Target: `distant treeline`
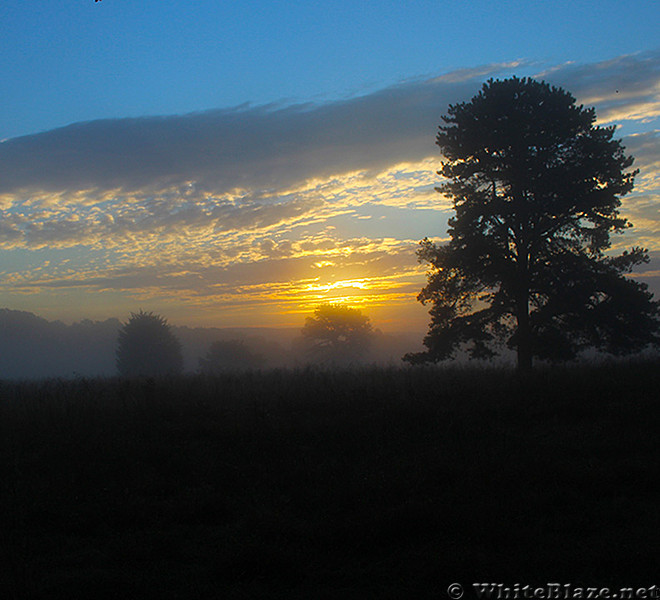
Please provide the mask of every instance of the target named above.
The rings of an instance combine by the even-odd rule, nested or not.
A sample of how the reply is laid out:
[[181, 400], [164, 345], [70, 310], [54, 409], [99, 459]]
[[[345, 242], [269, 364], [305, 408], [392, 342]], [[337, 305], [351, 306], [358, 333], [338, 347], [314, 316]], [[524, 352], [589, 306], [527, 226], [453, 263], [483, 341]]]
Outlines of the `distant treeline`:
[[[117, 337], [123, 322], [116, 318], [99, 321], [84, 320], [68, 325], [60, 321], [49, 321], [30, 312], [2, 308], [0, 312], [0, 379], [22, 379], [56, 377], [75, 377], [110, 376], [116, 374], [116, 357]], [[300, 343], [300, 329], [238, 328], [196, 328], [172, 326], [172, 331], [182, 344], [185, 371], [194, 372], [200, 368], [200, 358], [204, 357], [213, 343], [222, 340], [240, 340], [248, 349], [262, 358], [263, 367], [268, 368], [300, 365], [310, 361]], [[364, 358], [364, 362], [397, 363], [406, 352], [417, 349], [421, 344], [421, 334], [384, 334], [377, 331], [370, 352]]]

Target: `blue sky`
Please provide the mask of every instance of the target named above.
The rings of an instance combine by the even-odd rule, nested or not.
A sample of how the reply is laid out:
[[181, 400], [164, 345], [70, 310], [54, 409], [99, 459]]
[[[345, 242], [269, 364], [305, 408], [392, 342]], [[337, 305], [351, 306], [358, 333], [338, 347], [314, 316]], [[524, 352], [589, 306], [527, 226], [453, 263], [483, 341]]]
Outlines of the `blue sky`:
[[[449, 103], [470, 99], [486, 78], [529, 74], [573, 91], [579, 102], [595, 106], [602, 124], [615, 124], [641, 170], [635, 191], [624, 203], [636, 229], [614, 243], [617, 248], [639, 242], [660, 256], [658, 117], [660, 113], [660, 49], [656, 38], [660, 12], [656, 2], [359, 2], [181, 2], [121, 0], [4, 1], [0, 6], [0, 98], [2, 106], [0, 125], [0, 305], [66, 320], [123, 316], [140, 307], [161, 312], [179, 324], [297, 326], [317, 303], [334, 299], [362, 306], [383, 329], [426, 328], [426, 309], [414, 301], [424, 281], [424, 268], [415, 262], [415, 243], [424, 236], [443, 238], [450, 206], [434, 189], [440, 157], [434, 142], [436, 128]], [[653, 262], [642, 277], [655, 287], [659, 276]]]
[[196, 0], [192, 2], [153, 0], [66, 0], [46, 1], [2, 0], [0, 11], [3, 35], [0, 41], [0, 95], [3, 105], [0, 140], [90, 119], [180, 113], [252, 103], [327, 101], [363, 94], [416, 77], [430, 77], [454, 70], [520, 59], [534, 63], [593, 62], [656, 47], [660, 12], [656, 2], [471, 1], [359, 2], [292, 2]]

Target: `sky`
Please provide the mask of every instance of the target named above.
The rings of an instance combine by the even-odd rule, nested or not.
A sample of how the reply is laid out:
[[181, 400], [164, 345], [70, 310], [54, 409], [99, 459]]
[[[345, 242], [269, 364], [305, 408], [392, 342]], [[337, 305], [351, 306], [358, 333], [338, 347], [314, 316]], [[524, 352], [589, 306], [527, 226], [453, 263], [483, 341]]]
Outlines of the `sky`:
[[533, 2], [501, 1], [331, 2], [70, 0], [32, 1], [2, 0], [0, 20], [0, 306], [68, 322], [84, 319], [123, 318], [140, 309], [155, 311], [179, 325], [299, 327], [319, 303], [343, 302], [362, 309], [382, 331], [426, 330], [428, 311], [415, 298], [425, 281], [425, 267], [416, 262], [415, 250], [421, 238], [445, 239], [451, 203], [435, 191], [441, 158], [434, 136], [449, 104], [469, 100], [489, 77], [533, 76], [569, 90], [582, 105], [596, 107], [599, 125], [613, 125], [640, 170], [634, 191], [623, 199], [623, 213], [635, 226], [613, 240], [613, 252], [638, 244], [649, 249], [653, 260], [635, 275], [660, 295], [660, 48], [657, 35], [660, 12], [657, 2]]

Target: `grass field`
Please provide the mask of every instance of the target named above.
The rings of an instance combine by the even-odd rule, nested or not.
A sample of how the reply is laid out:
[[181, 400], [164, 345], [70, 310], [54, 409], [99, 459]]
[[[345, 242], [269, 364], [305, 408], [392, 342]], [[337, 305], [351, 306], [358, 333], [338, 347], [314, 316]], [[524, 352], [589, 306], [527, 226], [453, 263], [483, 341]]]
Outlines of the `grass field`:
[[493, 582], [531, 584], [558, 582], [611, 588], [659, 584], [660, 481], [659, 407], [660, 365], [651, 361], [602, 366], [544, 370], [524, 379], [498, 369], [373, 368], [339, 372], [312, 370], [248, 373], [209, 378], [195, 376], [155, 381], [89, 380], [0, 383], [0, 544], [0, 598], [34, 599], [117, 598], [277, 598], [288, 599], [393, 598], [447, 598], [448, 583]]

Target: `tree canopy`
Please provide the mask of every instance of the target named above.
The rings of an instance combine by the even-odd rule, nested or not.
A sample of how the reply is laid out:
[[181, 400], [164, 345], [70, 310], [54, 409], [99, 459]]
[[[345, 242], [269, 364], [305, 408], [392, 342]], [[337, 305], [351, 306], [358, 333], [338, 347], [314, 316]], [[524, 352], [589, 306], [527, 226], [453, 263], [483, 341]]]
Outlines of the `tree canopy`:
[[597, 127], [595, 109], [579, 106], [569, 92], [536, 80], [515, 78], [488, 81], [471, 101], [450, 105], [436, 139], [444, 158], [439, 174], [445, 179], [437, 190], [451, 199], [455, 214], [449, 221], [449, 243], [440, 246], [424, 238], [417, 258], [431, 265], [427, 283], [417, 298], [423, 303], [431, 303], [431, 326], [424, 342], [428, 351], [405, 356], [410, 363], [448, 359], [461, 347], [473, 357], [492, 357], [499, 342], [516, 350], [519, 369], [531, 370], [533, 357], [554, 360], [571, 359], [588, 346], [614, 354], [632, 352], [658, 342], [659, 309], [645, 285], [625, 276], [634, 266], [649, 260], [646, 251], [637, 247], [616, 257], [606, 253], [611, 245], [610, 235], [632, 226], [619, 212], [620, 198], [632, 190], [635, 171], [630, 169], [634, 159], [626, 155], [620, 141], [614, 138], [615, 127]]
[[122, 376], [132, 377], [137, 376], [161, 376], [181, 373], [183, 369], [183, 362], [181, 344], [172, 332], [167, 320], [161, 316], [141, 310], [137, 313], [132, 313], [128, 321], [120, 329], [116, 354], [117, 369]]
[[307, 318], [301, 333], [306, 344], [306, 354], [316, 361], [344, 364], [360, 361], [369, 348], [373, 332], [369, 317], [362, 314], [361, 310], [341, 304], [323, 304], [315, 310], [313, 316]]

